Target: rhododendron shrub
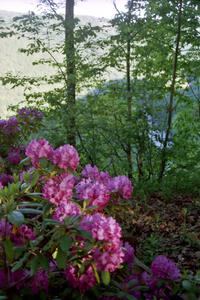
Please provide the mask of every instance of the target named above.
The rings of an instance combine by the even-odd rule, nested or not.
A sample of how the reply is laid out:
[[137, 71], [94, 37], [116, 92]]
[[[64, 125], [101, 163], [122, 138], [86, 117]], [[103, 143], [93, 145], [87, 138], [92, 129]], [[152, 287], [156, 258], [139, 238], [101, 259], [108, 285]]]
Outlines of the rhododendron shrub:
[[[1, 205], [0, 210], [0, 251], [1, 255], [0, 266], [0, 288], [5, 296], [11, 299], [16, 293], [22, 300], [32, 295], [46, 299], [66, 299], [70, 294], [70, 299], [98, 299], [110, 296], [105, 294], [109, 291], [113, 299], [154, 299], [161, 296], [164, 300], [169, 295], [173, 295], [173, 287], [180, 279], [180, 273], [175, 264], [164, 256], [159, 256], [153, 261], [150, 269], [135, 268], [137, 264], [134, 248], [128, 243], [123, 240], [122, 230], [120, 225], [113, 217], [109, 216], [109, 205], [116, 205], [131, 200], [133, 188], [129, 179], [125, 176], [118, 176], [113, 178], [106, 172], [100, 172], [96, 166], [87, 165], [82, 171], [79, 166], [79, 156], [75, 148], [70, 145], [65, 145], [55, 149], [44, 139], [30, 141], [26, 148], [25, 153], [27, 157], [24, 161], [26, 169], [19, 170], [20, 176], [5, 178], [1, 181], [0, 196]], [[25, 109], [19, 115], [27, 122]], [[120, 277], [120, 281], [117, 285], [117, 295], [115, 286]]]
[[19, 169], [18, 166], [20, 162], [25, 156], [25, 147], [21, 145], [26, 142], [27, 139], [29, 139], [30, 135], [38, 131], [41, 125], [41, 122], [44, 114], [36, 109], [26, 108], [22, 108], [18, 110], [16, 115], [11, 117], [6, 120], [0, 120], [0, 181], [1, 185], [5, 186], [12, 182], [13, 178], [12, 176], [15, 171]]

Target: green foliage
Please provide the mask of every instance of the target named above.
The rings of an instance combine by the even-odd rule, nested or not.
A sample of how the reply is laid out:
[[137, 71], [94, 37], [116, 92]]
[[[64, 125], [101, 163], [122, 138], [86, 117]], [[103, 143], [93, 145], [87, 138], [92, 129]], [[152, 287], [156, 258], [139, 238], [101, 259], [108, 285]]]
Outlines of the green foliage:
[[150, 236], [145, 239], [142, 245], [142, 252], [143, 250], [142, 257], [145, 264], [150, 264], [152, 260], [153, 260], [155, 256], [159, 255], [159, 250], [160, 246], [162, 243], [162, 239], [161, 237], [157, 235], [152, 233]]

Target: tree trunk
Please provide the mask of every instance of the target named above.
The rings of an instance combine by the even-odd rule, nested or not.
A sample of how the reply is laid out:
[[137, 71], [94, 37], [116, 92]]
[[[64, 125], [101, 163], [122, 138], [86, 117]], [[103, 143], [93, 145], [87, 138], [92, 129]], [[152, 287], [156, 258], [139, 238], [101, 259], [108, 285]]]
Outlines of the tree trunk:
[[173, 108], [174, 103], [175, 87], [177, 75], [177, 71], [178, 57], [180, 49], [179, 50], [180, 45], [181, 31], [182, 8], [183, 4], [183, 0], [179, 0], [178, 17], [177, 27], [176, 44], [175, 53], [174, 51], [173, 69], [171, 87], [169, 103], [168, 111], [167, 128], [165, 137], [161, 154], [161, 162], [160, 167], [159, 180], [162, 180], [165, 171], [167, 160], [167, 146], [169, 141], [169, 137], [171, 132], [172, 125], [172, 121], [174, 106]]
[[67, 139], [69, 144], [76, 145], [76, 116], [75, 118], [76, 112], [76, 75], [75, 56], [74, 33], [74, 4], [75, 6], [74, 0], [66, 0], [65, 13], [65, 48], [66, 64], [67, 68], [66, 72], [67, 74], [67, 82], [66, 93], [67, 97], [66, 101], [67, 107], [67, 123], [66, 121], [67, 129]]
[[[126, 80], [127, 100], [127, 120], [128, 128], [127, 149], [126, 154], [127, 152], [128, 170], [128, 175], [131, 180], [133, 179], [133, 165], [132, 154], [132, 150], [131, 137], [130, 139], [131, 134], [130, 132], [132, 125], [132, 98], [131, 79], [131, 74], [130, 76], [131, 70], [131, 40], [129, 32], [127, 35], [126, 55]], [[128, 15], [128, 20], [127, 25], [130, 26], [131, 18], [131, 5], [134, 5], [131, 3], [129, 8]]]

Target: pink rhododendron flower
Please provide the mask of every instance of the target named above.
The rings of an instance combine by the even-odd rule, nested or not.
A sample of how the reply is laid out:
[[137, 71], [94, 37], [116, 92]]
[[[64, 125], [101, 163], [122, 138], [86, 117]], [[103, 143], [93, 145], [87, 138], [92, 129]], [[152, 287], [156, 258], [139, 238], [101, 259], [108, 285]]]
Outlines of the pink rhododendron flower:
[[122, 247], [107, 247], [109, 248], [104, 251], [100, 251], [100, 249], [96, 248], [93, 254], [93, 258], [94, 258], [97, 269], [97, 270], [102, 271], [114, 272], [123, 262], [124, 254]]
[[89, 200], [89, 205], [92, 206], [97, 206], [99, 210], [100, 209], [103, 209], [107, 204], [110, 198], [110, 196], [108, 188], [103, 184], [98, 182], [99, 181], [94, 182], [89, 179], [83, 179], [76, 187], [77, 195], [79, 199], [84, 200]]
[[124, 254], [123, 249], [121, 243], [121, 229], [118, 223], [111, 217], [106, 217], [102, 214], [98, 213], [93, 214], [95, 215], [86, 215], [81, 222], [80, 225], [81, 228], [91, 233], [93, 238], [97, 241], [101, 241], [102, 243], [101, 250], [97, 248], [94, 249], [91, 254], [96, 264], [98, 270], [103, 271], [107, 271], [112, 272], [118, 268], [123, 261]]
[[116, 193], [117, 193], [124, 199], [130, 199], [132, 195], [133, 189], [132, 183], [131, 182], [128, 177], [124, 176], [116, 176], [118, 177], [114, 177], [110, 182], [110, 188], [111, 192]]
[[60, 221], [62, 221], [68, 216], [76, 216], [80, 215], [81, 211], [80, 207], [76, 204], [72, 202], [67, 203], [63, 202], [61, 204], [57, 206], [53, 215], [53, 219]]
[[63, 174], [59, 175], [52, 178], [48, 180], [45, 184], [43, 188], [43, 197], [47, 199], [52, 203], [57, 206], [62, 202], [69, 202], [72, 196], [74, 184], [75, 184], [75, 178], [72, 174]]
[[33, 294], [38, 294], [41, 290], [45, 290], [43, 291], [48, 292], [48, 284], [49, 286], [48, 280], [48, 276], [47, 271], [40, 269], [39, 269], [31, 280], [30, 282], [30, 286]]
[[99, 177], [98, 181], [104, 184], [105, 186], [109, 187], [110, 182], [112, 178], [111, 177], [108, 172], [103, 172], [101, 171], [99, 175]]
[[87, 165], [86, 165], [82, 172], [82, 176], [88, 179], [92, 180], [96, 182], [97, 180], [100, 183], [104, 184], [106, 187], [110, 182], [111, 178], [108, 172], [100, 172], [98, 168], [96, 166], [92, 166], [89, 164]]
[[121, 228], [117, 222], [116, 221], [116, 220], [111, 217], [106, 217], [102, 214], [100, 213], [96, 213], [92, 215], [86, 215], [83, 219], [80, 225], [82, 229], [91, 232], [93, 238], [97, 240], [98, 241], [106, 241], [112, 243], [112, 245], [118, 246], [122, 242], [120, 241], [121, 237]]
[[28, 145], [25, 152], [26, 156], [30, 157], [32, 163], [35, 168], [39, 167], [39, 161], [41, 158], [45, 158], [49, 160], [51, 160], [52, 159], [53, 149], [52, 147], [47, 140], [43, 139], [39, 139], [41, 140], [32, 140]]
[[100, 174], [98, 168], [96, 166], [92, 166], [89, 164], [87, 164], [83, 170], [82, 172], [82, 176], [86, 178], [90, 178], [91, 179], [96, 180], [98, 179]]
[[24, 224], [19, 227], [20, 228], [15, 228], [12, 230], [11, 239], [15, 244], [17, 246], [18, 246], [22, 245], [31, 240], [33, 240], [37, 237], [36, 236], [34, 232], [31, 228]]
[[79, 156], [77, 151], [73, 146], [69, 145], [64, 145], [54, 150], [53, 157], [53, 163], [57, 165], [62, 169], [76, 170], [77, 167], [79, 163]]
[[90, 266], [85, 270], [83, 274], [78, 274], [78, 268], [71, 265], [65, 271], [65, 277], [70, 284], [73, 288], [79, 288], [79, 290], [83, 293], [87, 290], [91, 288], [96, 284], [96, 280], [92, 267]]
[[156, 278], [169, 280], [176, 281], [180, 280], [181, 277], [180, 270], [179, 270], [174, 262], [163, 255], [158, 255], [154, 260], [151, 265], [151, 269], [153, 274]]

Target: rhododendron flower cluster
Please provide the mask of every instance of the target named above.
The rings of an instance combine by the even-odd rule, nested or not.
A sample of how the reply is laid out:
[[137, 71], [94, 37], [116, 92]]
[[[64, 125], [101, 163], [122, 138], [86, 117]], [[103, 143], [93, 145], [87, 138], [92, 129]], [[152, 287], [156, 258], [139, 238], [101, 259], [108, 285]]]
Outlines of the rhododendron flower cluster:
[[43, 197], [47, 199], [52, 203], [57, 206], [65, 202], [67, 203], [72, 198], [73, 190], [75, 183], [75, 178], [74, 176], [70, 174], [65, 173], [60, 175], [59, 175], [52, 178], [47, 181], [44, 186], [43, 191]]
[[19, 123], [16, 117], [11, 117], [7, 120], [0, 120], [0, 130], [3, 134], [7, 136], [9, 135], [13, 135], [19, 132], [20, 130]]
[[89, 206], [96, 206], [99, 208], [97, 209], [102, 209], [107, 205], [110, 198], [109, 190], [108, 187], [101, 183], [97, 181], [94, 181], [94, 182], [89, 179], [83, 179], [76, 187], [76, 189], [77, 195], [80, 200], [89, 200]]
[[9, 222], [4, 219], [3, 218], [0, 222], [0, 239], [2, 238], [9, 237], [12, 242], [17, 246], [20, 246], [31, 240], [34, 240], [36, 237], [36, 235], [34, 231], [28, 226], [24, 224], [18, 227], [14, 227], [16, 226], [10, 224]]
[[13, 228], [11, 234], [11, 239], [14, 243], [14, 244], [18, 246], [22, 245], [27, 242], [35, 239], [36, 237], [35, 233], [34, 232], [31, 228], [24, 224], [17, 228]]
[[151, 268], [153, 276], [156, 278], [168, 280], [176, 281], [180, 280], [181, 276], [180, 272], [175, 263], [169, 259], [165, 256], [164, 255], [160, 255], [159, 257], [158, 255], [152, 263]]
[[70, 169], [74, 171], [77, 167], [79, 163], [79, 157], [78, 153], [74, 147], [70, 145], [65, 145], [56, 149], [53, 154], [53, 163], [57, 165], [62, 169]]
[[[30, 141], [25, 152], [32, 164], [28, 164], [19, 173], [18, 177], [21, 181], [17, 184], [10, 185], [17, 176], [12, 177], [12, 173], [0, 175], [0, 182], [1, 196], [13, 190], [15, 194], [19, 187], [19, 196], [12, 198], [13, 209], [9, 207], [0, 223], [0, 241], [7, 242], [6, 263], [0, 265], [0, 289], [8, 291], [14, 287], [17, 292], [26, 288], [26, 292], [39, 297], [54, 290], [54, 284], [60, 284], [60, 279], [64, 291], [72, 288], [79, 290], [82, 294], [102, 281], [105, 285], [105, 277], [109, 279], [109, 274], [118, 270], [133, 273], [130, 277], [125, 279], [118, 287], [136, 298], [152, 299], [156, 297], [166, 299], [165, 287], [171, 293], [171, 282], [180, 280], [180, 272], [174, 263], [164, 256], [158, 256], [152, 263], [150, 273], [140, 271], [134, 272], [134, 263], [137, 262], [134, 249], [130, 244], [122, 241], [122, 231], [120, 226], [114, 218], [107, 215], [109, 208], [108, 204], [124, 199], [131, 199], [133, 188], [129, 179], [125, 176], [118, 176], [113, 178], [106, 172], [101, 172], [96, 166], [86, 165], [80, 176], [74, 175], [73, 171], [77, 170], [79, 162], [79, 154], [72, 145], [65, 145], [55, 149], [44, 139]], [[35, 111], [24, 108], [17, 113], [20, 122], [31, 122], [35, 119], [41, 119], [42, 115]], [[16, 166], [21, 158], [21, 148], [14, 146], [7, 149], [6, 161]], [[130, 285], [129, 280], [133, 280], [135, 289], [129, 291]], [[0, 130], [4, 130], [7, 123], [0, 122]], [[117, 299], [117, 295], [110, 297], [101, 297], [101, 299]], [[159, 285], [162, 280], [168, 283], [164, 286]], [[147, 287], [145, 291], [138, 289], [142, 286]], [[8, 251], [9, 247], [13, 249], [11, 255]], [[107, 206], [106, 216], [103, 211]], [[9, 122], [14, 124], [15, 119]], [[3, 187], [9, 184], [8, 188]]]
[[131, 196], [133, 191], [132, 184], [128, 177], [124, 176], [116, 176], [118, 177], [114, 177], [110, 182], [110, 186], [109, 186], [111, 191], [115, 193], [118, 193], [122, 198], [126, 199], [130, 199]]
[[43, 113], [40, 111], [36, 109], [32, 108], [22, 107], [24, 108], [19, 109], [17, 114], [17, 118], [25, 125], [34, 124], [39, 121], [41, 121], [43, 117]]
[[39, 161], [41, 158], [45, 158], [51, 160], [53, 152], [53, 148], [50, 146], [49, 142], [44, 139], [39, 139], [41, 140], [32, 140], [27, 147], [25, 153], [27, 156], [31, 158], [31, 161], [34, 167], [39, 167]]
[[92, 181], [98, 181], [100, 183], [105, 184], [103, 185], [108, 186], [110, 182], [111, 178], [111, 177], [108, 172], [104, 172], [100, 171], [99, 170], [96, 166], [92, 166], [89, 164], [87, 165], [86, 165], [82, 172], [82, 176], [86, 178], [91, 180]]
[[52, 218], [59, 221], [63, 221], [67, 216], [77, 216], [81, 214], [81, 210], [79, 206], [75, 203], [71, 202], [68, 203], [62, 202], [56, 208], [53, 214]]
[[[129, 290], [130, 294], [138, 299], [145, 297], [145, 299], [149, 300], [158, 299], [171, 300], [173, 293], [171, 286], [175, 281], [179, 281], [181, 277], [180, 271], [172, 260], [168, 259], [165, 255], [161, 255], [156, 257], [153, 261], [151, 265], [151, 273], [147, 273], [146, 271], [141, 273], [142, 272], [135, 273], [127, 277], [124, 281], [122, 285], [122, 289]], [[140, 291], [139, 287], [144, 285], [148, 288], [145, 292]], [[129, 282], [133, 282], [132, 286]]]
[[39, 167], [39, 162], [41, 158], [45, 158], [50, 161], [52, 162], [60, 168], [66, 170], [72, 170], [74, 171], [77, 167], [79, 162], [79, 158], [78, 153], [74, 147], [70, 145], [65, 145], [58, 148], [54, 150], [47, 140], [43, 139], [39, 139], [41, 140], [32, 140], [28, 145], [26, 149], [26, 155], [31, 158], [31, 161], [34, 167]]
[[117, 222], [111, 217], [105, 217], [103, 214], [97, 213], [85, 216], [80, 224], [81, 228], [91, 233], [93, 238], [97, 241], [101, 241], [102, 243], [101, 249], [97, 248], [93, 251], [92, 255], [96, 263], [97, 269], [101, 271], [107, 271], [112, 272], [116, 270], [120, 265], [123, 261], [124, 253], [122, 248], [121, 235], [121, 228]]
[[65, 276], [67, 280], [73, 288], [79, 288], [81, 292], [85, 292], [87, 290], [91, 288], [97, 283], [96, 280], [92, 266], [90, 266], [86, 269], [84, 273], [79, 276], [78, 273], [78, 268], [71, 265], [65, 271]]

